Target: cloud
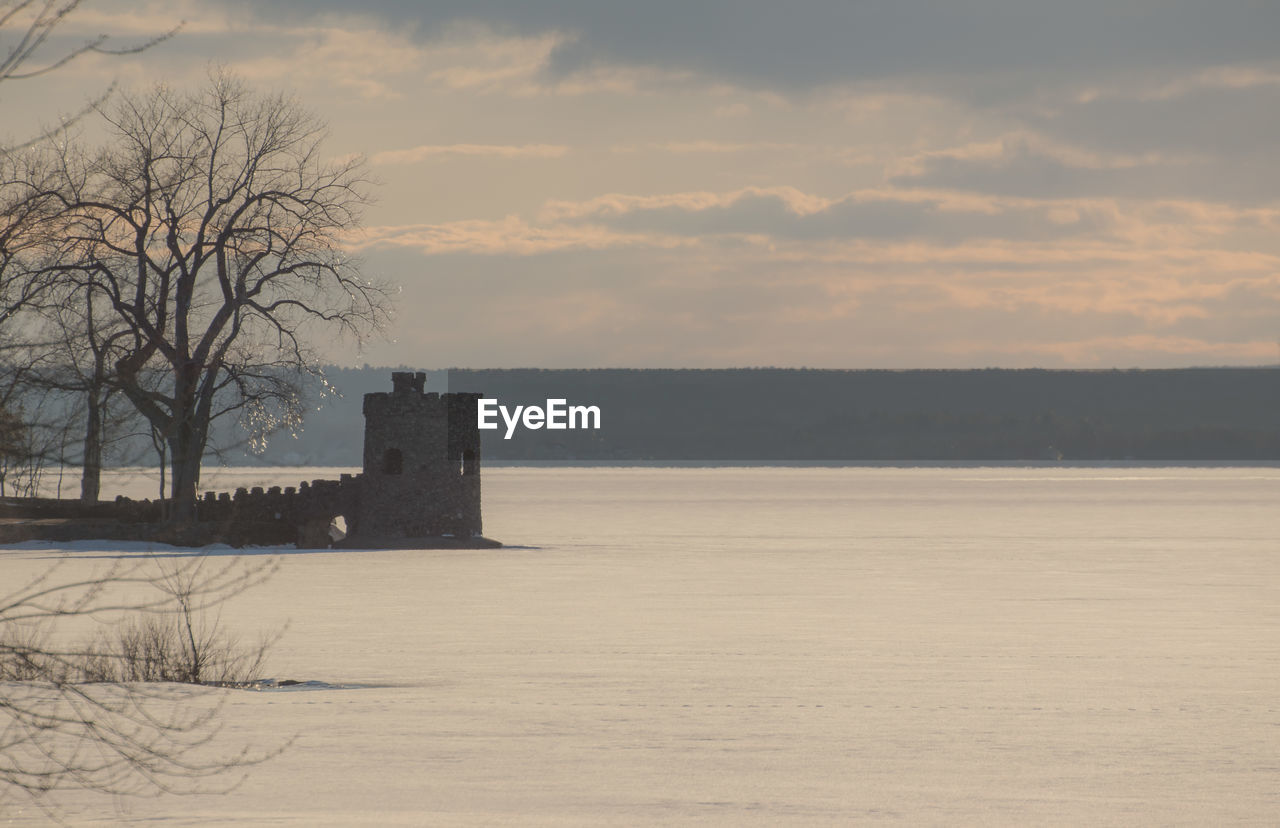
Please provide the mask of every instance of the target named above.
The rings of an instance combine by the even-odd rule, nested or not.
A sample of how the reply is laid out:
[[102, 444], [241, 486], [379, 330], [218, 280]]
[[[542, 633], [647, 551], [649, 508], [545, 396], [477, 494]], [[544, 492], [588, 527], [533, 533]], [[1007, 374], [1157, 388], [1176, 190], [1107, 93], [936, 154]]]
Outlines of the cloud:
[[[647, 3], [368, 0], [357, 9], [337, 0], [191, 3], [182, 12], [199, 18], [185, 34], [151, 53], [117, 60], [122, 77], [202, 77], [206, 57], [217, 55], [261, 86], [292, 85], [334, 125], [334, 152], [368, 155], [387, 181], [355, 248], [406, 285], [401, 344], [444, 364], [797, 364], [849, 366], [1173, 364], [1273, 360], [1280, 313], [1280, 170], [1271, 157], [1280, 135], [1280, 63], [1274, 56], [1280, 4], [1238, 0], [1088, 0], [1051, 4], [1016, 0], [724, 2], [657, 0]], [[124, 31], [146, 31], [145, 17], [121, 18]], [[93, 8], [130, 10], [122, 0], [100, 0]], [[31, 96], [20, 84], [5, 95]]]
[[228, 29], [227, 14], [222, 14], [211, 17], [202, 13], [196, 0], [148, 0], [124, 5], [98, 4], [78, 7], [54, 30], [53, 37], [63, 37], [83, 42], [103, 33], [110, 33], [112, 37], [133, 36], [135, 43], [108, 42], [116, 49], [128, 48], [144, 43], [178, 25], [183, 36], [213, 32], [224, 32]]
[[[408, 274], [403, 299], [413, 318], [396, 333], [399, 343], [381, 356], [420, 352], [439, 365], [647, 366], [806, 365], [821, 367], [1146, 366], [1271, 362], [1277, 354], [1274, 337], [1266, 332], [1198, 330], [1193, 326], [1206, 316], [1164, 314], [1157, 306], [1162, 278], [1140, 287], [1150, 293], [1130, 295], [1130, 285], [1114, 276], [1126, 269], [1119, 266], [1082, 285], [1077, 271], [962, 272], [917, 270], [764, 260], [752, 250], [633, 248], [622, 258], [605, 249], [562, 249], [519, 261], [520, 279], [512, 280], [510, 258], [444, 253], [425, 262], [408, 248], [381, 248], [369, 252], [370, 264]], [[1197, 301], [1189, 292], [1175, 301], [1228, 320], [1276, 286], [1246, 282]], [[1068, 292], [1080, 300], [1069, 305], [1060, 300]]]
[[742, 101], [718, 106], [713, 110], [713, 114], [717, 117], [722, 118], [736, 118], [743, 117], [751, 113], [751, 107]]
[[529, 158], [561, 158], [569, 152], [568, 146], [543, 144], [506, 145], [470, 144], [450, 144], [448, 145], [422, 145], [404, 150], [394, 150], [379, 152], [372, 156], [371, 162], [376, 165], [417, 163], [431, 158], [444, 156], [485, 157], [506, 159]]
[[613, 153], [632, 153], [644, 150], [663, 152], [675, 154], [730, 154], [754, 152], [813, 152], [813, 148], [795, 143], [767, 142], [730, 142], [707, 140], [695, 140], [691, 141], [674, 141], [648, 144], [643, 146], [631, 145], [619, 145], [612, 148]]
[[1105, 235], [1112, 223], [1105, 210], [1082, 207], [1068, 211], [1038, 204], [1004, 204], [992, 201], [948, 199], [939, 196], [890, 193], [886, 191], [860, 191], [841, 198], [826, 199], [789, 188], [747, 188], [723, 194], [695, 192], [653, 197], [607, 195], [581, 204], [551, 203], [543, 213], [547, 218], [581, 220], [605, 224], [618, 230], [681, 236], [752, 235], [790, 241], [919, 238], [938, 244], [952, 244], [983, 238], [1038, 240]]
[[674, 247], [688, 244], [688, 240], [651, 234], [619, 232], [595, 225], [564, 225], [542, 226], [533, 225], [515, 215], [499, 220], [464, 220], [432, 224], [370, 227], [362, 230], [350, 245], [353, 250], [361, 251], [373, 248], [412, 248], [424, 255], [465, 254], [529, 256], [567, 250], [598, 250], [641, 246]]
[[[1045, 109], [1023, 113], [1020, 117], [1030, 126], [1061, 141], [1111, 152], [1140, 153], [1155, 151], [1215, 156], [1256, 153], [1273, 148], [1280, 139], [1280, 85], [1269, 83], [1215, 87], [1154, 82], [1128, 94], [1105, 94], [1064, 101]], [[1250, 66], [1236, 66], [1236, 72], [1249, 72]]]
[[[1280, 318], [1280, 255], [1248, 247], [1236, 250], [1214, 245], [1226, 229], [1248, 224], [1270, 228], [1274, 215], [1179, 202], [1143, 206], [1135, 215], [1119, 215], [1086, 201], [1035, 201], [928, 194], [908, 197], [867, 190], [829, 199], [791, 187], [645, 194], [620, 194], [546, 204], [533, 221], [520, 218], [377, 229], [365, 250], [374, 262], [388, 255], [428, 255], [400, 271], [430, 273], [407, 296], [416, 307], [448, 309], [416, 318], [400, 339], [453, 364], [693, 366], [772, 364], [838, 367], [1187, 365], [1266, 362], [1275, 358], [1274, 329]], [[979, 158], [990, 151], [972, 147], [959, 155]], [[1081, 156], [1076, 164], [1103, 162]]]
[[482, 93], [504, 91], [520, 94], [531, 94], [538, 91], [538, 81], [556, 48], [568, 35], [555, 30], [524, 34], [495, 30], [482, 22], [450, 22], [430, 32], [421, 47], [428, 56], [429, 68], [425, 74], [427, 82], [450, 89]]
[[1280, 202], [1280, 171], [1269, 157], [1232, 155], [1184, 154], [1151, 151], [1140, 157], [1111, 153], [1062, 152], [1018, 138], [1002, 142], [995, 152], [979, 154], [964, 151], [928, 153], [909, 162], [910, 170], [889, 176], [890, 183], [901, 187], [961, 190], [992, 195], [1044, 200], [1105, 197], [1135, 199], [1193, 199], [1246, 204]]
[[[933, 77], [1011, 73], [1009, 80], [1034, 86], [1034, 75], [1087, 77], [1140, 67], [1212, 66], [1273, 58], [1275, 32], [1280, 30], [1280, 6], [1248, 0], [1223, 0], [1206, 13], [1204, 0], [1083, 0], [1029, 5], [1022, 0], [898, 0], [892, 3], [850, 3], [845, 0], [807, 0], [783, 5], [767, 0], [743, 0], [728, 7], [712, 0], [651, 0], [645, 3], [600, 3], [593, 0], [552, 0], [533, 4], [516, 0], [441, 0], [428, 4], [399, 0], [368, 0], [361, 12], [387, 20], [389, 26], [417, 25], [425, 37], [461, 21], [482, 21], [495, 29], [527, 34], [560, 32], [572, 35], [557, 44], [546, 68], [550, 76], [567, 76], [599, 64], [659, 67], [695, 72], [745, 85], [792, 89], [898, 76]], [[343, 0], [241, 0], [226, 3], [241, 12], [288, 20], [311, 19], [319, 10], [346, 11], [350, 5]]]
[[[251, 80], [276, 83], [286, 79], [293, 83], [301, 81], [318, 81], [337, 88], [354, 90], [361, 98], [393, 100], [401, 97], [400, 83], [422, 70], [424, 57], [422, 50], [407, 33], [386, 31], [365, 21], [356, 21], [346, 18], [315, 21], [303, 27], [272, 32], [257, 31], [248, 36], [269, 40], [272, 46], [267, 52], [239, 58], [230, 64], [236, 71]], [[229, 31], [222, 39], [229, 42], [238, 36]]]

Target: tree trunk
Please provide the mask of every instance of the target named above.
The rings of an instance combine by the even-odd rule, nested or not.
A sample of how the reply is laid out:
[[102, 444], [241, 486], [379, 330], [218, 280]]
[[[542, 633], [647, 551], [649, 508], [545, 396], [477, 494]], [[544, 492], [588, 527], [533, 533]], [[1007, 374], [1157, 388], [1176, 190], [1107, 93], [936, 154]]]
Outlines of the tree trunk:
[[95, 503], [99, 500], [102, 461], [104, 417], [103, 403], [101, 395], [101, 360], [95, 366], [95, 376], [87, 394], [87, 409], [86, 428], [83, 449], [81, 492], [80, 498], [82, 502]]
[[174, 436], [170, 441], [171, 457], [171, 495], [172, 501], [169, 521], [176, 523], [186, 523], [196, 519], [195, 509], [196, 494], [203, 449], [203, 441], [198, 440], [194, 430], [189, 423], [180, 423]]
[[82, 502], [94, 503], [98, 501], [100, 493], [101, 459], [102, 449], [101, 420], [99, 412], [100, 404], [96, 393], [91, 391], [89, 395], [86, 429], [83, 452], [83, 460], [80, 498]]
[[158, 467], [160, 476], [158, 490], [158, 496], [162, 503], [161, 512], [161, 521], [167, 521], [171, 510], [163, 503], [168, 493], [167, 478], [169, 464], [167, 445], [163, 438], [157, 436], [156, 431], [152, 429], [153, 440], [155, 443], [159, 459]]
[[207, 430], [197, 422], [196, 401], [200, 373], [198, 364], [185, 363], [174, 369], [175, 385], [174, 426], [169, 442], [171, 453], [171, 510], [168, 520], [174, 523], [187, 523], [195, 520], [196, 492]]

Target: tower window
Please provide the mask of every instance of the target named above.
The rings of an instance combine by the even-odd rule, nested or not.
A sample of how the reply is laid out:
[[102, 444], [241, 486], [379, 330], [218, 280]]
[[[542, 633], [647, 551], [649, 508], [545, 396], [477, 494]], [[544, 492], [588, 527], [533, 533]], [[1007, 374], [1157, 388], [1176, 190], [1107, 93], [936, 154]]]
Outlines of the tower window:
[[403, 459], [402, 452], [398, 449], [394, 448], [390, 448], [385, 451], [383, 459], [383, 473], [389, 475], [398, 475], [402, 473], [403, 465]]

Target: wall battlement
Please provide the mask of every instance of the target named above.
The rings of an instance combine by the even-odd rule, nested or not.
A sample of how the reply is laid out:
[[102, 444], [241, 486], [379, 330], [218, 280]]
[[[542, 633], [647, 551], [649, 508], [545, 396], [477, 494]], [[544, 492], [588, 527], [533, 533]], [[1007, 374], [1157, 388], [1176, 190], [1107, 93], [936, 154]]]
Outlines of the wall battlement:
[[[431, 546], [499, 546], [481, 536], [480, 440], [476, 416], [478, 394], [424, 393], [425, 373], [396, 372], [392, 375], [393, 391], [365, 394], [364, 466], [360, 474], [342, 474], [339, 480], [302, 481], [298, 487], [240, 488], [233, 493], [208, 491], [196, 503], [197, 524], [178, 536], [245, 545], [295, 542], [301, 547], [330, 546], [330, 523], [342, 516], [348, 535], [335, 545], [359, 547]], [[0, 516], [81, 522], [92, 520], [95, 533], [86, 537], [121, 537], [119, 532], [102, 535], [104, 522], [142, 526], [163, 520], [164, 501], [135, 501], [122, 497], [109, 504], [81, 504], [77, 501], [13, 500], [0, 503]], [[0, 531], [0, 542], [39, 538], [39, 527], [27, 526], [27, 535], [8, 537], [21, 530]], [[65, 540], [65, 525], [59, 525], [59, 537], [49, 539]], [[138, 530], [150, 539], [159, 533]]]

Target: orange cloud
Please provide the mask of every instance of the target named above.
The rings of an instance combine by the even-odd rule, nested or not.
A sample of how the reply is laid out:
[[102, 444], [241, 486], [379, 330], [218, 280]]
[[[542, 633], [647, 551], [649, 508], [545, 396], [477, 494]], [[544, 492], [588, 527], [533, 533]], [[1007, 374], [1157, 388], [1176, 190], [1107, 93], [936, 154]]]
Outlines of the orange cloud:
[[405, 164], [420, 162], [430, 158], [445, 156], [482, 157], [507, 159], [528, 158], [561, 158], [569, 152], [569, 147], [562, 145], [536, 144], [516, 145], [466, 144], [450, 144], [448, 145], [422, 145], [408, 149], [385, 151], [374, 154], [370, 161], [376, 165]]

